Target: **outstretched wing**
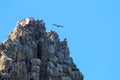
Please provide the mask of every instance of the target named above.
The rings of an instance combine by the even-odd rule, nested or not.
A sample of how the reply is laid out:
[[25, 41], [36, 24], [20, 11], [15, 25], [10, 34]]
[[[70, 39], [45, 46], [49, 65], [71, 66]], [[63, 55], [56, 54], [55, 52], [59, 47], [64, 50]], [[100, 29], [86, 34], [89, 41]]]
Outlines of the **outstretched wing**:
[[53, 25], [54, 26], [59, 27], [63, 27], [65, 26], [54, 24]]
[[59, 27], [63, 27], [65, 26], [59, 25]]
[[53, 26], [59, 26], [57, 24], [53, 24]]

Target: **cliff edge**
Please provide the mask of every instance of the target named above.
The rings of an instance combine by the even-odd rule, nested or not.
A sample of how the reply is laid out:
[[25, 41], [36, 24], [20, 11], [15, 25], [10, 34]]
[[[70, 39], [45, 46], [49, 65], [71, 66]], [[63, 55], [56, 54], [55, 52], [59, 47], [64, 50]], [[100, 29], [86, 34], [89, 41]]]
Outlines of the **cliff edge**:
[[10, 34], [6, 40], [0, 43], [0, 80], [83, 80], [83, 76], [82, 74], [74, 63], [71, 57], [70, 58], [70, 54], [66, 39], [65, 39], [62, 41], [60, 41], [59, 36], [55, 31], [52, 31], [46, 32], [45, 22], [42, 20], [40, 20], [32, 18], [25, 18], [27, 19], [20, 20], [17, 24], [15, 28]]

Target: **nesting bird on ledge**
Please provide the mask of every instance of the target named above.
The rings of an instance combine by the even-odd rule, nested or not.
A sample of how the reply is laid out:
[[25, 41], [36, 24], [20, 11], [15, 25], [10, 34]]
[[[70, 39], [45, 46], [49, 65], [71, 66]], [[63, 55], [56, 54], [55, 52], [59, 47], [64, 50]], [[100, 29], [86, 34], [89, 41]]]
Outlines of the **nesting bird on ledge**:
[[65, 26], [54, 24], [52, 25], [55, 26], [59, 28], [59, 27], [63, 27]]

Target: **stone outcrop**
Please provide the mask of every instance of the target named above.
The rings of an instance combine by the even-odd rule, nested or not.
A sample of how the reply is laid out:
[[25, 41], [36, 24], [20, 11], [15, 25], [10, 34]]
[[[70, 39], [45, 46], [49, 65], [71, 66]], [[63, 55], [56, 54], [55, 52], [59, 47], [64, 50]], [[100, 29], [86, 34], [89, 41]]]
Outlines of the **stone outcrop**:
[[6, 40], [0, 43], [0, 80], [83, 80], [83, 76], [79, 70], [74, 63], [71, 57], [70, 58], [70, 54], [66, 39], [65, 39], [62, 41], [60, 41], [59, 36], [55, 31], [52, 31], [46, 32], [45, 22], [42, 20], [35, 19], [31, 18], [27, 18], [18, 22], [15, 28], [10, 34]]

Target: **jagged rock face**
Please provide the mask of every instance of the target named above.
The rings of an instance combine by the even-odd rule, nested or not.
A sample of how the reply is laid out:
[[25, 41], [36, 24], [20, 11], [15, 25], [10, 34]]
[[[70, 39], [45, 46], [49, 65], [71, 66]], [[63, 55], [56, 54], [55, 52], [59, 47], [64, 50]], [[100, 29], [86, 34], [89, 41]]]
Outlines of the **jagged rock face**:
[[83, 80], [83, 76], [79, 70], [73, 62], [73, 61], [69, 54], [70, 54], [66, 39], [65, 39], [62, 41], [59, 40], [59, 36], [58, 35], [55, 31], [52, 31], [46, 32], [45, 22], [44, 24], [43, 20], [36, 20], [32, 18], [27, 18], [18, 22], [15, 29], [12, 31], [8, 37], [4, 42], [0, 43], [0, 80]]

